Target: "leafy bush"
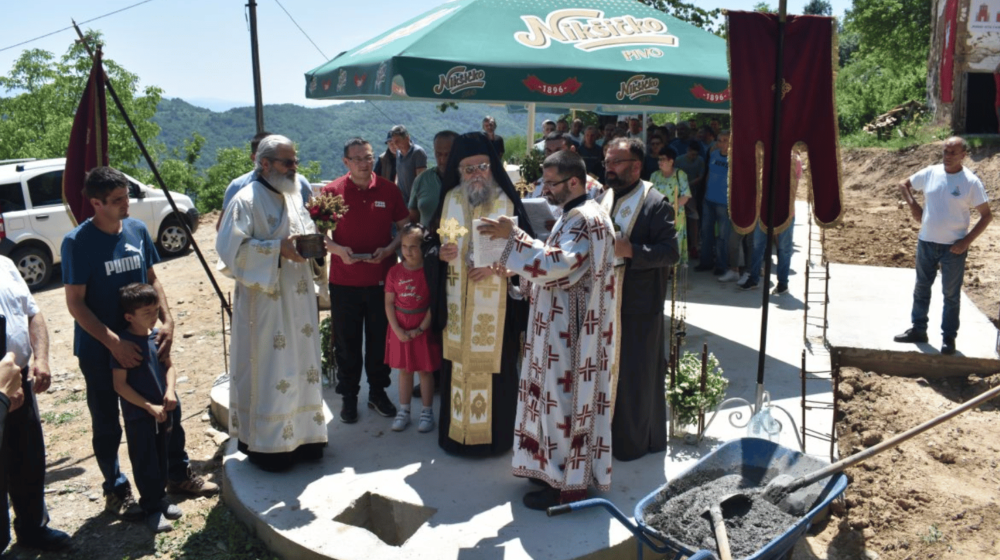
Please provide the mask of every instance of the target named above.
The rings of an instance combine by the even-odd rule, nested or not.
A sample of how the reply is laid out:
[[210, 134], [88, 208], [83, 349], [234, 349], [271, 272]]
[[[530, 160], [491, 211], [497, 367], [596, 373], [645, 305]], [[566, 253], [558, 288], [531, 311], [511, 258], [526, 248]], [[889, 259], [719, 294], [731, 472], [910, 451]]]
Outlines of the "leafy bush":
[[536, 150], [531, 150], [522, 160], [520, 167], [520, 172], [521, 180], [531, 185], [542, 176], [542, 164], [545, 158], [544, 154]]
[[674, 388], [667, 387], [665, 396], [671, 411], [671, 417], [682, 425], [697, 425], [699, 412], [715, 409], [724, 399], [729, 380], [723, 377], [723, 372], [715, 355], [709, 353], [705, 391], [701, 392], [701, 357], [699, 353], [685, 352], [680, 361]]
[[836, 98], [840, 129], [844, 132], [857, 131], [883, 113], [901, 104], [914, 99], [923, 101], [926, 96], [926, 62], [885, 66], [878, 63], [874, 57], [862, 56], [856, 58], [839, 72], [836, 83]]

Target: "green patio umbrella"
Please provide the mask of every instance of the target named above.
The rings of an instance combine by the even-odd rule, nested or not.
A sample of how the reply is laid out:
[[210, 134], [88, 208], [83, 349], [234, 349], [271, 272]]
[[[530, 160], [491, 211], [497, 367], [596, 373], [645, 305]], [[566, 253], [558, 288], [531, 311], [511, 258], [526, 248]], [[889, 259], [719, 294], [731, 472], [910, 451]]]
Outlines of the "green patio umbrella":
[[338, 56], [306, 74], [306, 94], [310, 99], [405, 99], [462, 102], [519, 103], [574, 108], [607, 112], [642, 112], [667, 111], [728, 112], [729, 106], [726, 40], [632, 0], [455, 0], [445, 3]]

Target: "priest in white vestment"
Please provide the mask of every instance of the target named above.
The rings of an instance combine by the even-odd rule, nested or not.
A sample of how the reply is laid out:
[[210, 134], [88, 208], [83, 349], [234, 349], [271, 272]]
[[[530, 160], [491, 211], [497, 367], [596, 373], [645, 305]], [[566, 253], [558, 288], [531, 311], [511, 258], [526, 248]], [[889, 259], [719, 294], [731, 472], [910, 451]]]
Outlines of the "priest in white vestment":
[[507, 238], [507, 244], [496, 269], [521, 276], [521, 288], [530, 298], [530, 322], [525, 343], [516, 416], [513, 475], [530, 479], [543, 487], [524, 496], [525, 507], [538, 510], [586, 498], [589, 486], [608, 491], [611, 479], [611, 421], [616, 362], [616, 285], [614, 273], [614, 228], [606, 209], [588, 198], [585, 160], [574, 152], [561, 151], [547, 157], [543, 164], [543, 189], [548, 202], [561, 206], [563, 212], [546, 241], [536, 240], [517, 228], [508, 217], [488, 221], [479, 231], [494, 238]]
[[256, 180], [238, 192], [225, 210], [217, 237], [216, 248], [220, 258], [232, 273], [236, 282], [232, 324], [230, 394], [230, 432], [250, 461], [266, 471], [286, 470], [297, 460], [315, 460], [321, 458], [327, 441], [327, 429], [323, 410], [317, 301], [314, 292], [312, 263], [299, 255], [295, 247], [295, 236], [317, 232], [303, 205], [295, 176], [298, 161], [293, 143], [283, 136], [272, 135], [263, 139], [258, 147]]

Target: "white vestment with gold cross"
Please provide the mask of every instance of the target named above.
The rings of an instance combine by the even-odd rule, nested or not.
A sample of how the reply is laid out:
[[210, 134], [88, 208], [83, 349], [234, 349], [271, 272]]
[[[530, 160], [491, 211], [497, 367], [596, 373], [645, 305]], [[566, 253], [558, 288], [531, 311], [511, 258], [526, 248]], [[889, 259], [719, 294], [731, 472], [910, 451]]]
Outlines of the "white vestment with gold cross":
[[514, 475], [539, 479], [558, 489], [562, 503], [584, 498], [590, 485], [607, 491], [611, 480], [611, 422], [616, 363], [615, 340], [619, 328], [616, 302], [618, 295], [614, 273], [614, 233], [611, 218], [598, 203], [590, 200], [561, 216], [546, 242], [528, 237], [522, 230], [514, 229], [500, 263], [520, 275], [522, 288], [529, 285], [530, 317], [521, 372], [515, 434], [515, 450], [512, 464]]
[[[612, 218], [615, 230], [615, 237], [621, 239], [629, 239], [647, 195], [655, 186], [650, 182], [641, 180], [639, 186], [622, 198], [616, 197], [612, 189], [608, 188], [597, 201]], [[615, 293], [621, 295], [624, 283], [625, 260], [621, 257], [615, 257]], [[616, 403], [618, 371], [617, 365], [613, 371], [612, 394], [612, 414]], [[616, 354], [615, 363], [619, 362], [617, 353], [621, 350], [620, 337], [620, 329], [615, 335], [614, 346]], [[616, 317], [620, 316], [622, 297], [619, 295], [616, 299]]]
[[493, 274], [478, 282], [470, 279], [470, 251], [474, 251], [473, 240], [474, 234], [472, 220], [514, 215], [514, 203], [500, 190], [495, 201], [474, 208], [469, 204], [464, 189], [456, 188], [448, 192], [444, 202], [441, 219], [442, 223], [454, 218], [458, 225], [467, 229], [469, 233], [454, 240], [458, 247], [458, 257], [448, 265], [445, 279], [448, 315], [446, 328], [442, 333], [443, 357], [452, 362], [451, 386], [445, 388], [451, 405], [448, 433], [449, 438], [463, 445], [492, 444], [493, 400], [493, 375], [500, 373], [507, 300], [507, 280]]
[[266, 453], [289, 452], [304, 444], [327, 442], [327, 429], [323, 411], [317, 302], [315, 298], [311, 263], [294, 263], [280, 256], [280, 241], [290, 235], [316, 233], [315, 226], [304, 209], [299, 192], [281, 196], [256, 181], [238, 192], [225, 211], [217, 237], [216, 248], [220, 258], [233, 274], [236, 284], [233, 306], [230, 370], [230, 434], [248, 445], [250, 451]]

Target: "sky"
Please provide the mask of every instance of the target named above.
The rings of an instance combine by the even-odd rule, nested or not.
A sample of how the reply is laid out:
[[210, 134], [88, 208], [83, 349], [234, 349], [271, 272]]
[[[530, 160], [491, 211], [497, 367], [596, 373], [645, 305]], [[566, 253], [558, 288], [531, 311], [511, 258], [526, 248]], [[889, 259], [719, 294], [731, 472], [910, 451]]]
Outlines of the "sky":
[[[104, 54], [140, 77], [142, 86], [154, 85], [163, 89], [163, 96], [182, 99], [217, 110], [254, 103], [247, 0], [148, 0], [142, 4], [80, 26], [102, 31], [105, 41]], [[393, 27], [440, 5], [445, 0], [257, 0], [258, 32], [263, 101], [267, 104], [290, 103], [307, 106], [325, 106], [331, 102], [306, 100], [304, 73]], [[5, 76], [25, 49], [44, 49], [60, 57], [77, 37], [71, 28], [14, 48], [9, 47], [70, 26], [73, 18], [79, 23], [134, 5], [144, 0], [40, 0], [18, 1], [5, 1], [0, 27], [0, 70]], [[749, 11], [758, 0], [694, 0], [698, 5], [710, 9], [715, 7]], [[830, 0], [836, 17], [841, 17], [851, 0]], [[807, 0], [788, 0], [789, 13], [800, 13]], [[296, 27], [283, 7], [302, 29]]]

